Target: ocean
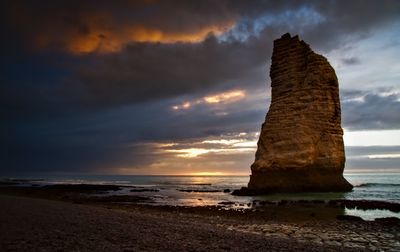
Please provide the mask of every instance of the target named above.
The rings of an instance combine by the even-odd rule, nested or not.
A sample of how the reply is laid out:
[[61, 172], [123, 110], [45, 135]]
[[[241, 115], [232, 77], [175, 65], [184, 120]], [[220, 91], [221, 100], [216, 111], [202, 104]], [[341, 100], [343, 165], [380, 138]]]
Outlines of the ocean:
[[[283, 200], [325, 200], [340, 199], [363, 200], [374, 200], [395, 202], [400, 204], [400, 173], [360, 173], [346, 174], [345, 172], [344, 176], [354, 187], [353, 191], [345, 193], [284, 193], [272, 194], [264, 196], [234, 196], [228, 193], [247, 185], [249, 178], [248, 176], [150, 176], [128, 175], [76, 175], [39, 177], [37, 181], [33, 181], [33, 183], [42, 184], [75, 183], [108, 184], [128, 186], [119, 191], [109, 192], [109, 194], [126, 195], [142, 195], [152, 198], [152, 204], [163, 205], [186, 206], [198, 206], [217, 205], [221, 202], [235, 202], [230, 207], [246, 208], [247, 204], [255, 200], [268, 200], [272, 201]], [[400, 214], [384, 210], [371, 210], [365, 211], [354, 209], [346, 209], [347, 214], [359, 216], [365, 219], [371, 219], [379, 217], [390, 217], [392, 216], [400, 218]], [[132, 186], [141, 189], [148, 189], [135, 192], [131, 192]]]

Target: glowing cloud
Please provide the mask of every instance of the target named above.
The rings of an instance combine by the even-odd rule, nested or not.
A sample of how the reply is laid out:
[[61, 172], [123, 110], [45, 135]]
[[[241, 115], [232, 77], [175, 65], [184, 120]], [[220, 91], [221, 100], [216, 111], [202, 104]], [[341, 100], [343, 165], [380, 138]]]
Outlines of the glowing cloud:
[[128, 34], [128, 38], [132, 41], [143, 42], [152, 42], [169, 43], [184, 42], [195, 43], [203, 41], [207, 36], [211, 33], [217, 36], [229, 30], [233, 27], [234, 23], [233, 21], [226, 22], [228, 23], [217, 25], [213, 25], [201, 28], [192, 32], [182, 33], [170, 33], [161, 31], [160, 29], [148, 28], [141, 26], [134, 27]]
[[229, 103], [234, 102], [240, 100], [245, 97], [245, 92], [242, 90], [235, 90], [227, 92], [226, 92], [214, 95], [204, 97], [203, 100], [207, 103], [211, 104], [220, 103]]
[[233, 135], [223, 135], [217, 139], [210, 138], [201, 140], [194, 141], [189, 143], [156, 143], [155, 145], [161, 152], [166, 153], [173, 153], [176, 157], [185, 158], [194, 158], [198, 157], [202, 155], [211, 154], [227, 155], [241, 153], [254, 153], [256, 149], [256, 145], [255, 134], [240, 133]]
[[234, 22], [230, 21], [225, 23], [212, 25], [201, 27], [192, 31], [180, 32], [175, 32], [163, 31], [157, 28], [149, 27], [142, 25], [134, 25], [123, 27], [119, 27], [114, 29], [106, 22], [112, 23], [112, 21], [107, 21], [108, 17], [103, 17], [102, 21], [94, 20], [88, 20], [88, 34], [73, 30], [65, 31], [66, 36], [60, 38], [59, 34], [49, 32], [38, 33], [34, 40], [37, 48], [46, 48], [55, 45], [61, 45], [67, 51], [73, 54], [102, 53], [109, 53], [121, 51], [125, 45], [134, 42], [169, 43], [175, 43], [179, 42], [188, 43], [198, 43], [204, 40], [210, 34], [218, 36], [228, 31], [234, 26]]
[[211, 152], [219, 151], [214, 149], [195, 148], [186, 148], [188, 149], [170, 150], [166, 150], [166, 152], [177, 153], [178, 158], [179, 157], [190, 158], [197, 157], [197, 156]]
[[[199, 104], [206, 104], [210, 105], [221, 104], [227, 104], [231, 103], [236, 102], [242, 99], [246, 96], [245, 91], [241, 90], [231, 90], [233, 91], [229, 91], [212, 95], [203, 97], [203, 98], [191, 102], [187, 101], [181, 104], [172, 106], [172, 109], [175, 110], [187, 109], [191, 107], [193, 103], [194, 104], [198, 105]], [[229, 113], [223, 112], [217, 112], [216, 115], [220, 115], [221, 116], [226, 115]]]
[[175, 105], [171, 107], [173, 108], [171, 109], [176, 110], [189, 109], [191, 107], [191, 103], [189, 102], [185, 102], [179, 105]]
[[373, 155], [368, 155], [366, 156], [370, 159], [380, 159], [395, 158], [400, 158], [400, 154], [377, 154]]
[[234, 147], [239, 147], [244, 148], [242, 147], [252, 148], [256, 148], [257, 146], [257, 141], [255, 140], [253, 141], [245, 141], [233, 144]]
[[232, 154], [242, 152], [254, 152], [255, 148], [219, 148], [221, 149], [215, 148], [183, 148], [185, 149], [166, 150], [166, 152], [175, 153], [177, 153], [177, 157], [189, 158], [193, 158], [197, 157], [201, 155], [212, 153], [228, 154]]
[[236, 139], [229, 139], [231, 140], [223, 139], [219, 139], [215, 140], [206, 140], [201, 142], [204, 143], [214, 144], [231, 145], [239, 142], [242, 140]]

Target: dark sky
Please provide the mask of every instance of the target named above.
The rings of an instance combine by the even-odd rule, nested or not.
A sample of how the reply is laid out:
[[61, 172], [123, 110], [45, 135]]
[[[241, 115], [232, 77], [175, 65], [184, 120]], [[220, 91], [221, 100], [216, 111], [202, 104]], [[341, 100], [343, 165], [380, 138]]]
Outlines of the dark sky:
[[35, 173], [167, 174], [212, 173], [231, 174], [248, 174], [254, 157], [257, 134], [267, 112], [270, 100], [270, 87], [269, 70], [273, 40], [285, 33], [297, 34], [317, 52], [325, 55], [336, 70], [339, 80], [342, 103], [342, 114], [347, 156], [346, 171], [369, 170], [400, 171], [400, 5], [400, 1], [221, 1], [14, 1], [1, 1], [1, 28], [3, 35], [1, 40], [0, 125], [0, 175]]

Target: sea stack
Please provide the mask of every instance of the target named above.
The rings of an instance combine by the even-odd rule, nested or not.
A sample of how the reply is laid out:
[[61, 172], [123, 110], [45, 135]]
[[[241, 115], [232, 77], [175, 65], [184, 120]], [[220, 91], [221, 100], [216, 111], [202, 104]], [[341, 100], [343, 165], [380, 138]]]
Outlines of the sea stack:
[[270, 72], [271, 82], [271, 104], [260, 134], [255, 160], [251, 167], [251, 176], [247, 187], [233, 193], [237, 195], [252, 195], [279, 192], [309, 192], [350, 191], [352, 186], [343, 176], [345, 161], [345, 155], [343, 139], [343, 131], [341, 127], [341, 113], [338, 82], [335, 72], [325, 57], [313, 52], [310, 46], [296, 36], [292, 37], [288, 33], [274, 41], [274, 45]]

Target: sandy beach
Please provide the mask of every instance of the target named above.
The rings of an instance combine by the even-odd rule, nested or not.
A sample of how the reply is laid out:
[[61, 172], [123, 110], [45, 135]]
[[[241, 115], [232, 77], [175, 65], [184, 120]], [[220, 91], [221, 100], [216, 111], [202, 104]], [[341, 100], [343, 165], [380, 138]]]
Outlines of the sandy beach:
[[360, 251], [369, 250], [398, 251], [400, 247], [400, 226], [396, 220], [366, 221], [348, 218], [342, 221], [330, 216], [327, 209], [310, 208], [312, 214], [293, 214], [293, 207], [267, 207], [265, 211], [230, 211], [215, 207], [175, 207], [143, 205], [139, 203], [79, 201], [64, 197], [55, 197], [50, 194], [11, 193], [2, 191], [0, 198], [1, 205], [0, 212], [0, 251], [7, 251], [339, 251]]

